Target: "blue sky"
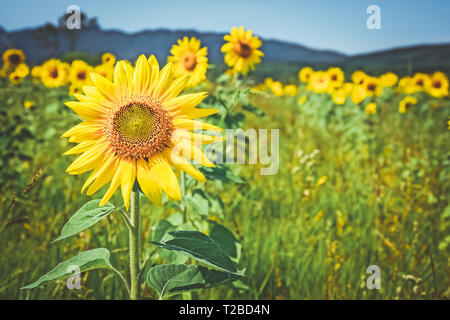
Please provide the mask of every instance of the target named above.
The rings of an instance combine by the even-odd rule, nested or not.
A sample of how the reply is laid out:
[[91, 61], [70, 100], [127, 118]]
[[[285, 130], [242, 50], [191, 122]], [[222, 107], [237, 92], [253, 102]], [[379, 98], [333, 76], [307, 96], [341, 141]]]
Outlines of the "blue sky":
[[[127, 0], [103, 0], [99, 1], [87, 0], [30, 1], [20, 0], [2, 0], [0, 15], [0, 25], [8, 31], [37, 26], [47, 22], [56, 23], [57, 17], [61, 16], [69, 5], [75, 4], [90, 16], [96, 16], [101, 27], [105, 29], [118, 29], [128, 32], [133, 32], [149, 29], [165, 28], [170, 29], [194, 29], [200, 31], [228, 32], [231, 27], [240, 25], [253, 29], [255, 33], [265, 38], [284, 40], [301, 44], [318, 49], [330, 49], [350, 54], [365, 52], [415, 44], [432, 43], [450, 43], [450, 25], [448, 16], [450, 11], [450, 1], [446, 0], [427, 1], [423, 0], [345, 0], [337, 1], [316, 0], [312, 1], [290, 0], [225, 0], [221, 1], [203, 0]], [[368, 30], [366, 26], [367, 7], [374, 4], [381, 8], [381, 30]]]

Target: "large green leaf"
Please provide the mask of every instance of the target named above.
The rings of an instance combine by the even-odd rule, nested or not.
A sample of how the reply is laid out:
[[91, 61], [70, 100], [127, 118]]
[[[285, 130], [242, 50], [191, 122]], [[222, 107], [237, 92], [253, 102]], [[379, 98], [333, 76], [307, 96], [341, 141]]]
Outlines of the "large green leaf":
[[161, 299], [180, 292], [203, 288], [208, 288], [225, 283], [237, 280], [238, 276], [230, 273], [213, 270], [200, 266], [195, 265], [173, 264], [167, 264], [165, 265], [159, 265], [150, 269], [147, 274], [147, 281], [148, 285], [157, 291]]
[[62, 229], [61, 234], [54, 242], [67, 238], [80, 232], [92, 226], [112, 212], [116, 208], [109, 203], [108, 203], [102, 207], [98, 207], [101, 199], [97, 199], [89, 202], [82, 206], [69, 220]]
[[176, 231], [168, 233], [174, 238], [160, 243], [162, 242], [151, 242], [168, 250], [179, 251], [185, 253], [197, 260], [209, 265], [231, 273], [236, 273], [236, 267], [229, 256], [227, 254], [221, 247], [208, 236], [198, 231]]
[[112, 267], [109, 260], [110, 256], [109, 250], [102, 248], [98, 248], [87, 251], [81, 252], [76, 256], [64, 261], [59, 264], [53, 269], [40, 278], [35, 282], [31, 284], [21, 288], [22, 289], [31, 289], [50, 282], [65, 278], [71, 275], [71, 272], [68, 272], [69, 267], [76, 266], [80, 269], [80, 272], [83, 272], [94, 269], [103, 268], [109, 269]]
[[215, 241], [228, 255], [234, 258], [237, 258], [237, 248], [236, 244], [238, 241], [230, 230], [223, 226], [213, 221], [213, 226], [208, 236]]

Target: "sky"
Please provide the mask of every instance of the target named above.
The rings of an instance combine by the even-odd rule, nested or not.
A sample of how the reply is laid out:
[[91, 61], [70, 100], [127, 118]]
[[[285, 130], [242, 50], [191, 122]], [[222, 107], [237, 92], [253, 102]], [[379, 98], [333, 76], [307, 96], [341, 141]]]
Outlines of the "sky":
[[[206, 0], [119, 0], [53, 0], [2, 0], [0, 15], [0, 26], [8, 31], [34, 27], [49, 22], [56, 23], [58, 17], [64, 14], [69, 5], [77, 5], [90, 17], [97, 17], [100, 28], [135, 32], [152, 29], [185, 29], [209, 32], [228, 32], [234, 26], [243, 26], [247, 29], [253, 29], [255, 34], [264, 38], [282, 40], [300, 44], [315, 49], [328, 49], [348, 54], [363, 53], [418, 44], [450, 43], [450, 25], [448, 16], [450, 11], [450, 1], [446, 0], [427, 1], [423, 0], [306, 0], [224, 0], [220, 1]], [[379, 5], [381, 15], [381, 29], [369, 30], [365, 24], [369, 16], [366, 11], [369, 5]]]

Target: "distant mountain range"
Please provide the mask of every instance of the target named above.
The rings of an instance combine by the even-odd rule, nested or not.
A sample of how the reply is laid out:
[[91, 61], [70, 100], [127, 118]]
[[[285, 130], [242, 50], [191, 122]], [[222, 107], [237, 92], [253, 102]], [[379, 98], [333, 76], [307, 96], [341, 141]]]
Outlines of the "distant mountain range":
[[[114, 30], [103, 30], [97, 26], [83, 28], [81, 31], [72, 31], [47, 25], [42, 27], [8, 32], [0, 28], [0, 52], [12, 47], [23, 49], [27, 56], [27, 61], [32, 64], [37, 64], [51, 57], [59, 57], [70, 51], [82, 51], [92, 54], [107, 52], [112, 52], [118, 57], [133, 61], [141, 54], [155, 54], [158, 60], [165, 61], [173, 44], [180, 38], [187, 36], [194, 36], [202, 41], [202, 46], [208, 46], [208, 58], [211, 63], [223, 63], [223, 55], [219, 50], [224, 42], [223, 38], [224, 34], [207, 32], [199, 32], [192, 30], [172, 31], [163, 29], [130, 33]], [[365, 67], [386, 67], [395, 68], [401, 66], [413, 65], [415, 69], [426, 69], [437, 68], [450, 69], [450, 44], [413, 46], [406, 48], [400, 48], [365, 54], [351, 56], [329, 50], [316, 50], [297, 44], [274, 40], [263, 39], [264, 62], [286, 62], [292, 64], [327, 65], [337, 65], [350, 69]]]

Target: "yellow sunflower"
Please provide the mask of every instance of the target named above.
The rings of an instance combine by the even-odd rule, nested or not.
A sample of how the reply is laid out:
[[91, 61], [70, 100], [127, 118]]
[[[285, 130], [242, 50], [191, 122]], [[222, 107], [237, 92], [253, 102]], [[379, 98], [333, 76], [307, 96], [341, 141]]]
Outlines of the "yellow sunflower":
[[367, 93], [365, 87], [361, 85], [354, 85], [351, 94], [351, 99], [355, 104], [359, 104], [360, 103], [367, 97]]
[[19, 73], [14, 71], [15, 72], [13, 72], [9, 74], [9, 78], [10, 82], [16, 85], [20, 83], [21, 83], [24, 78]]
[[423, 91], [427, 88], [428, 88], [430, 83], [430, 79], [429, 75], [422, 73], [416, 73], [412, 79], [413, 80], [411, 80], [414, 87], [414, 91], [417, 92]]
[[300, 81], [306, 83], [309, 81], [311, 76], [314, 71], [311, 67], [303, 67], [299, 72], [298, 76]]
[[69, 74], [69, 79], [71, 83], [78, 87], [80, 87], [84, 85], [90, 84], [90, 82], [89, 73], [93, 70], [92, 66], [89, 65], [85, 62], [81, 60], [74, 60], [71, 65], [71, 66]]
[[411, 96], [407, 96], [399, 102], [399, 112], [401, 113], [405, 113], [409, 111], [417, 102], [417, 99]]
[[345, 89], [343, 88], [338, 88], [334, 90], [332, 94], [332, 101], [336, 104], [340, 105], [344, 104], [347, 98], [347, 94]]
[[55, 59], [51, 59], [42, 64], [42, 69], [40, 73], [41, 80], [45, 86], [52, 88], [62, 86], [67, 84], [68, 76], [69, 65], [67, 63], [63, 63], [59, 60]]
[[104, 53], [102, 56], [101, 61], [102, 59], [102, 64], [108, 64], [114, 66], [114, 65], [116, 61], [116, 57], [111, 53]]
[[428, 94], [429, 94], [434, 97], [439, 98], [443, 97], [448, 95], [448, 91], [449, 83], [447, 76], [444, 73], [440, 72], [436, 72], [430, 77], [430, 81], [428, 86], [427, 89]]
[[353, 72], [351, 78], [352, 78], [352, 82], [357, 85], [361, 85], [364, 84], [365, 81], [368, 76], [366, 73], [360, 70], [357, 70]]
[[376, 112], [376, 103], [375, 103], [371, 102], [373, 103], [368, 103], [365, 108], [367, 114], [375, 114]]
[[23, 78], [25, 77], [29, 74], [30, 70], [28, 66], [24, 63], [21, 63], [16, 67], [15, 72], [16, 72]]
[[344, 81], [344, 73], [341, 69], [337, 67], [332, 67], [334, 68], [329, 68], [327, 72], [328, 72], [329, 76], [330, 86], [334, 87], [338, 87], [341, 86]]
[[19, 49], [7, 49], [3, 54], [3, 58], [4, 66], [8, 68], [14, 68], [25, 61], [25, 55], [23, 51]]
[[114, 66], [110, 64], [103, 64], [99, 65], [94, 68], [94, 72], [110, 80], [113, 80]]
[[195, 108], [206, 96], [205, 92], [188, 94], [179, 96], [189, 80], [188, 75], [174, 80], [174, 66], [169, 62], [161, 71], [154, 55], [148, 59], [142, 54], [133, 70], [121, 60], [115, 65], [113, 82], [94, 73], [90, 73], [94, 86], [83, 86], [84, 95], [74, 95], [77, 100], [65, 103], [85, 120], [62, 135], [79, 144], [64, 154], [81, 154], [67, 169], [68, 174], [80, 174], [93, 170], [82, 189], [87, 189], [87, 194], [92, 195], [107, 183], [111, 182], [99, 205], [104, 206], [120, 185], [125, 206], [129, 208], [131, 192], [136, 181], [145, 195], [154, 203], [161, 204], [163, 190], [170, 199], [181, 199], [177, 178], [171, 167], [185, 171], [198, 181], [205, 181], [204, 175], [192, 166], [189, 161], [193, 159], [208, 167], [215, 166], [202, 152], [201, 145], [218, 141], [217, 137], [190, 132], [190, 130], [222, 130], [215, 126], [194, 120], [216, 113], [217, 109], [203, 109]]
[[409, 76], [405, 76], [401, 78], [398, 84], [398, 91], [401, 92], [408, 94], [411, 94], [415, 92], [416, 88], [414, 84], [413, 79]]
[[285, 95], [294, 96], [297, 94], [297, 87], [295, 85], [291, 84], [284, 86], [284, 93]]
[[374, 77], [368, 76], [364, 81], [363, 87], [364, 86], [366, 90], [367, 96], [380, 96], [382, 93], [382, 87], [378, 78]]
[[192, 87], [200, 83], [206, 79], [206, 73], [208, 66], [207, 51], [207, 47], [201, 48], [201, 42], [193, 36], [190, 40], [187, 36], [177, 41], [178, 45], [173, 45], [170, 52], [173, 55], [168, 57], [168, 62], [174, 63], [175, 69], [175, 76], [180, 77], [184, 75], [189, 75], [190, 77], [187, 87]]
[[383, 74], [380, 76], [380, 85], [384, 87], [392, 87], [396, 84], [398, 80], [398, 76], [394, 73], [392, 72], [388, 72]]
[[228, 42], [221, 47], [221, 52], [226, 53], [225, 58], [225, 63], [236, 71], [245, 74], [249, 71], [249, 69], [253, 70], [255, 65], [261, 63], [261, 58], [265, 55], [257, 48], [260, 48], [262, 44], [261, 40], [257, 37], [252, 35], [253, 34], [252, 30], [245, 31], [242, 26], [238, 28], [233, 27], [229, 35], [224, 35], [224, 40]]
[[311, 90], [315, 91], [316, 93], [320, 93], [324, 92], [328, 89], [329, 85], [329, 75], [327, 72], [323, 71], [315, 71], [311, 76], [310, 81], [308, 84], [308, 89]]
[[272, 92], [275, 96], [282, 96], [284, 93], [283, 86], [281, 82], [279, 81], [275, 81], [271, 83], [270, 88]]

